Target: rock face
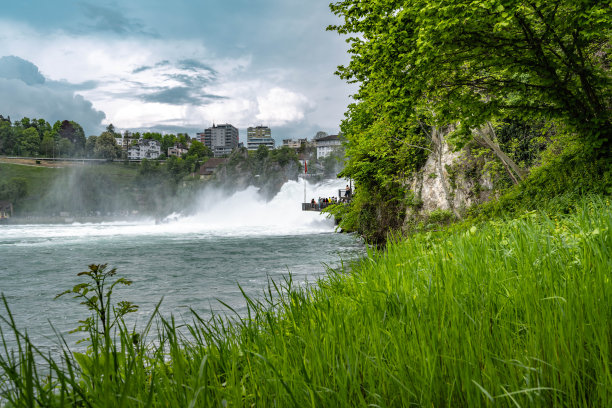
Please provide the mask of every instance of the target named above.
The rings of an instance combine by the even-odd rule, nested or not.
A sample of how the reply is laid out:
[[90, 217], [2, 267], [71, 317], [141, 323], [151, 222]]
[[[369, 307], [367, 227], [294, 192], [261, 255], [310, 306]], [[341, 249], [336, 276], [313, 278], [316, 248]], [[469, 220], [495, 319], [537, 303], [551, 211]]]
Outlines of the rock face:
[[460, 217], [470, 206], [484, 202], [489, 198], [494, 187], [491, 177], [484, 171], [486, 163], [490, 159], [485, 156], [475, 157], [469, 146], [459, 151], [452, 151], [448, 144], [443, 142], [441, 148], [431, 153], [425, 164], [416, 175], [406, 182], [412, 194], [412, 200], [407, 212], [407, 221], [416, 217], [423, 217], [437, 210], [449, 211]]

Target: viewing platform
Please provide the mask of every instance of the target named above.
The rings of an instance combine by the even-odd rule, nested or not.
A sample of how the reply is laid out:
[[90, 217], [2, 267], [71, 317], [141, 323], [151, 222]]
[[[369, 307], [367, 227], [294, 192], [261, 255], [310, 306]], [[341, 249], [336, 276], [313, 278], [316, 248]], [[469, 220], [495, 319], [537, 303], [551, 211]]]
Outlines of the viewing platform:
[[319, 197], [316, 199], [314, 198], [309, 202], [302, 203], [302, 211], [312, 211], [319, 212], [329, 206], [334, 204], [343, 203], [347, 203], [351, 201], [352, 195], [352, 189], [338, 189], [338, 196], [333, 198], [327, 197]]

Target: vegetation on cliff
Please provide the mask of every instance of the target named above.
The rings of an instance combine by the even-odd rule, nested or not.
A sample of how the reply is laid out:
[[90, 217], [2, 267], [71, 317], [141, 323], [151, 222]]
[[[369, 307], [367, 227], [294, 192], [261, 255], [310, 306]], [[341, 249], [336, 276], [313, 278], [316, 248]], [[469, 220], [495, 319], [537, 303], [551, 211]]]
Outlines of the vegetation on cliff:
[[[403, 225], [402, 212], [415, 203], [405, 182], [421, 165], [423, 156], [437, 157], [438, 166], [435, 172], [445, 190], [450, 190], [450, 174], [441, 164], [442, 153], [448, 143], [456, 150], [474, 142], [487, 149], [511, 184], [520, 184], [528, 175], [531, 166], [542, 162], [541, 153], [548, 149], [548, 156], [571, 150], [584, 163], [605, 159], [611, 149], [612, 133], [612, 80], [610, 68], [612, 17], [608, 6], [600, 2], [563, 0], [552, 2], [536, 2], [487, 0], [448, 2], [435, 0], [397, 1], [365, 0], [341, 0], [330, 6], [343, 22], [329, 28], [349, 37], [351, 61], [337, 70], [340, 77], [361, 85], [341, 127], [347, 142], [348, 165], [342, 175], [356, 180], [357, 197], [349, 209], [340, 209], [344, 228], [359, 231], [371, 242], [383, 243], [387, 233]], [[464, 215], [451, 205], [451, 191], [444, 191], [449, 211], [460, 217]]]

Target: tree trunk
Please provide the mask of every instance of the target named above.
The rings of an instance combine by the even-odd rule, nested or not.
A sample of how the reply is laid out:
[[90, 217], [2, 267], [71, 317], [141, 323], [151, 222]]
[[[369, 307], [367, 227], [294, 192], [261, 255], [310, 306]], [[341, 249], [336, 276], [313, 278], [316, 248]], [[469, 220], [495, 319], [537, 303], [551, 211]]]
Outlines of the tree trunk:
[[499, 159], [515, 184], [518, 184], [520, 178], [521, 182], [527, 176], [527, 172], [519, 167], [516, 163], [503, 152], [499, 146], [488, 134], [490, 132], [493, 137], [495, 137], [495, 133], [493, 127], [487, 120], [487, 124], [484, 129], [476, 129], [477, 136], [473, 134], [474, 139], [481, 144], [492, 150]]

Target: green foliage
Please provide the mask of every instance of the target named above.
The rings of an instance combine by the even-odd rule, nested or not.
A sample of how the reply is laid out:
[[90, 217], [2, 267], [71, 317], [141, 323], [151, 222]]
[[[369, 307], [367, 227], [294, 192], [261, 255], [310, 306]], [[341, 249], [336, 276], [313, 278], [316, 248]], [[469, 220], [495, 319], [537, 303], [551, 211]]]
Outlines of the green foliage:
[[[86, 141], [83, 129], [79, 124], [73, 121], [58, 121], [52, 126], [43, 119], [32, 119], [25, 117], [13, 124], [0, 116], [0, 154], [27, 156], [36, 156], [40, 155], [48, 157], [68, 157], [81, 156], [85, 151]], [[93, 145], [91, 151], [93, 155]]]
[[97, 141], [97, 136], [93, 135], [87, 138], [85, 148], [86, 157], [91, 158], [95, 157], [95, 148]]
[[260, 145], [257, 149], [254, 154], [256, 159], [261, 162], [263, 162], [268, 156], [269, 152], [268, 147], [264, 145]]
[[15, 177], [4, 181], [0, 181], [0, 200], [6, 200], [10, 201], [14, 203], [22, 199], [27, 196], [28, 192], [28, 180], [24, 178], [20, 177]]
[[539, 164], [542, 153], [552, 142], [555, 132], [550, 123], [541, 122], [533, 124], [516, 120], [508, 119], [502, 121], [496, 130], [499, 146], [522, 168], [529, 168]]
[[401, 122], [392, 110], [387, 112], [381, 96], [377, 95], [350, 106], [346, 119], [342, 122], [341, 129], [346, 141], [345, 145], [346, 157], [344, 169], [340, 172], [339, 177], [352, 178], [357, 188], [357, 192], [340, 224], [342, 230], [357, 231], [369, 242], [381, 244], [389, 232], [401, 228], [407, 204], [405, 198], [407, 192], [403, 182], [405, 178], [419, 169], [425, 161], [429, 150], [429, 142], [413, 117], [409, 123]]
[[270, 161], [278, 163], [282, 167], [284, 167], [291, 163], [298, 165], [298, 158], [295, 150], [290, 148], [286, 146], [281, 147], [270, 151], [268, 155]]
[[570, 211], [585, 194], [597, 194], [608, 195], [612, 194], [612, 159], [605, 157], [594, 160], [592, 156], [584, 154], [580, 144], [573, 144], [557, 156], [552, 157], [542, 166], [534, 169], [524, 182], [507, 190], [505, 194], [496, 200], [471, 209], [470, 214], [479, 219], [494, 216], [507, 216], [530, 210], [539, 210], [553, 213]]
[[526, 2], [517, 0], [463, 0], [450, 3], [444, 0], [421, 0], [406, 2], [371, 0], [342, 0], [331, 5], [332, 11], [343, 19], [343, 24], [329, 28], [349, 36], [351, 62], [338, 70], [342, 78], [363, 83], [358, 97], [364, 98], [372, 87], [391, 96], [389, 103], [436, 112], [431, 119], [441, 126], [459, 122], [466, 127], [477, 128], [489, 120], [511, 116], [525, 119], [542, 118], [555, 118], [579, 134], [585, 146], [592, 151], [610, 147], [611, 127], [609, 108], [612, 95], [609, 71], [609, 53], [612, 24], [612, 15], [606, 2], [562, 0], [554, 2]]
[[186, 156], [192, 156], [199, 160], [200, 159], [208, 158], [213, 156], [213, 152], [201, 142], [197, 140], [193, 140]]
[[30, 127], [24, 130], [18, 132], [17, 141], [17, 148], [19, 156], [37, 156], [39, 149], [40, 145], [40, 141], [39, 136], [35, 128]]
[[447, 224], [453, 220], [454, 216], [453, 212], [448, 210], [437, 209], [428, 214], [428, 222], [436, 224]]
[[120, 285], [131, 285], [132, 281], [122, 277], [112, 280], [116, 273], [116, 267], [107, 271], [107, 264], [90, 264], [88, 270], [76, 274], [89, 279], [85, 282], [76, 285], [71, 289], [65, 291], [57, 295], [56, 299], [64, 295], [72, 295], [73, 298], [81, 300], [81, 304], [87, 307], [93, 314], [85, 320], [80, 321], [80, 326], [74, 331], [81, 331], [89, 333], [93, 330], [105, 339], [110, 339], [111, 330], [117, 323], [121, 321], [126, 314], [136, 312], [139, 307], [128, 301], [120, 301], [115, 306], [112, 302], [112, 296], [115, 286]]
[[100, 158], [109, 159], [111, 160], [120, 157], [120, 148], [116, 144], [116, 139], [115, 141], [116, 134], [108, 131], [105, 131], [99, 136], [95, 140], [95, 145], [93, 151], [95, 157]]
[[158, 332], [148, 338], [151, 320], [136, 337], [122, 323], [106, 348], [101, 335], [91, 332], [92, 347], [87, 354], [70, 353], [66, 348], [57, 358], [36, 347], [24, 333], [19, 331], [5, 300], [0, 318], [19, 342], [16, 350], [0, 349], [0, 397], [11, 406], [115, 406], [119, 407], [232, 406], [323, 406], [328, 407], [381, 406], [497, 406], [562, 407], [607, 406], [612, 397], [611, 377], [612, 299], [612, 208], [608, 197], [590, 197], [583, 199], [569, 215], [526, 212], [516, 218], [484, 222], [450, 232], [416, 234], [409, 239], [391, 242], [383, 251], [370, 250], [362, 260], [333, 272], [313, 286], [295, 285], [290, 277], [279, 283], [270, 281], [263, 298], [245, 298], [246, 313], [226, 318], [215, 316], [206, 320], [194, 313], [191, 323], [179, 323], [156, 314]]
[[519, 166], [509, 166], [511, 160], [525, 167], [538, 164], [544, 149], [552, 142], [558, 129], [575, 134], [585, 154], [605, 156], [610, 150], [612, 139], [609, 108], [612, 104], [611, 78], [609, 74], [612, 18], [607, 4], [587, 1], [526, 2], [515, 0], [484, 0], [472, 1], [418, 0], [409, 2], [372, 0], [340, 0], [330, 5], [331, 9], [343, 22], [328, 28], [348, 36], [350, 63], [338, 68], [338, 75], [347, 81], [358, 83], [357, 102], [349, 107], [342, 129], [347, 138], [347, 166], [342, 176], [351, 177], [374, 201], [386, 185], [408, 178], [417, 168], [425, 152], [431, 152], [438, 147], [419, 139], [419, 130], [456, 126], [447, 139], [458, 149], [474, 140], [474, 131], [492, 123], [497, 130], [500, 149], [489, 146], [499, 156], [508, 155], [506, 163], [491, 161], [487, 170], [513, 172], [509, 182], [517, 182], [525, 176]]

